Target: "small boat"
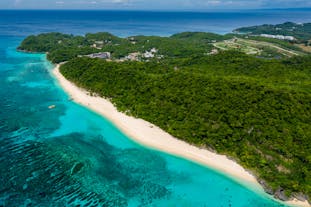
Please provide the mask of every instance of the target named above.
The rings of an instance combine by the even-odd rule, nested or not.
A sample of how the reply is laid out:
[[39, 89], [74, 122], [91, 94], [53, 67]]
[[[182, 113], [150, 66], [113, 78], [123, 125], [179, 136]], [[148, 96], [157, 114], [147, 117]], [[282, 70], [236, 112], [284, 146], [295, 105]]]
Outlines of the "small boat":
[[47, 108], [52, 109], [56, 107], [57, 106], [53, 105], [51, 105]]

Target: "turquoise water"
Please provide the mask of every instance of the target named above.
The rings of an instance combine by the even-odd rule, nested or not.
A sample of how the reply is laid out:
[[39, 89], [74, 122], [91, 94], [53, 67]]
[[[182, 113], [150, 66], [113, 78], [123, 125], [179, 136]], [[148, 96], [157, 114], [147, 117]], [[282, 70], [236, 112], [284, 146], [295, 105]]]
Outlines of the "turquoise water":
[[[257, 194], [228, 178], [214, 171], [183, 159], [145, 148], [133, 142], [105, 119], [70, 101], [68, 97], [57, 84], [50, 74], [52, 67], [46, 60], [44, 55], [19, 53], [14, 50], [20, 39], [0, 38], [1, 70], [1, 116], [0, 197], [0, 206], [24, 206], [28, 204], [35, 206], [74, 206], [78, 204], [82, 206], [129, 206], [258, 206], [283, 206], [264, 195]], [[49, 109], [49, 105], [55, 105], [55, 109]]]
[[[53, 78], [50, 73], [53, 66], [46, 61], [45, 55], [20, 53], [15, 49], [26, 34], [45, 31], [49, 24], [43, 21], [39, 23], [31, 19], [23, 19], [23, 25], [16, 19], [9, 25], [0, 20], [1, 33], [0, 38], [0, 175], [0, 206], [134, 206], [181, 206], [240, 207], [285, 206], [260, 191], [256, 192], [217, 172], [189, 161], [146, 148], [133, 142], [108, 121], [94, 113], [72, 102]], [[84, 32], [88, 27], [75, 28], [73, 22], [64, 21], [63, 25], [49, 27], [50, 30], [59, 31], [74, 29]], [[149, 22], [145, 22], [145, 26], [128, 28], [130, 33], [137, 33], [144, 32]], [[27, 24], [27, 31], [19, 30]], [[96, 28], [102, 30], [109, 31], [109, 28]], [[52, 105], [56, 105], [52, 110], [48, 107]], [[182, 23], [177, 30], [182, 30]]]

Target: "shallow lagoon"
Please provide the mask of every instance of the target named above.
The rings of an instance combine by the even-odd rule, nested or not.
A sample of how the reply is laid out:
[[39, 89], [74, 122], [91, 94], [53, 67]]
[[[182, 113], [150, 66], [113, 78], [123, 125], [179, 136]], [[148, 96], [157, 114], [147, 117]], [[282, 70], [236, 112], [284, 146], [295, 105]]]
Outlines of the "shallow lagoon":
[[[110, 206], [283, 206], [262, 193], [256, 193], [234, 181], [212, 170], [185, 160], [156, 151], [148, 149], [133, 142], [108, 121], [94, 113], [72, 102], [67, 95], [61, 89], [50, 74], [53, 66], [46, 61], [45, 55], [16, 52], [15, 48], [22, 39], [18, 38], [1, 37], [0, 42], [1, 60], [0, 81], [1, 85], [0, 94], [2, 98], [0, 104], [1, 109], [0, 168], [0, 205], [9, 206], [26, 206], [31, 204], [35, 206], [62, 206], [67, 205], [96, 206], [100, 204]], [[52, 104], [55, 108], [49, 109]]]
[[[115, 18], [105, 19], [105, 15], [100, 16], [88, 13], [87, 20], [81, 20], [79, 13], [72, 13], [69, 19], [63, 12], [56, 16], [54, 12], [41, 12], [29, 14], [29, 12], [0, 11], [0, 16], [6, 16], [0, 20], [1, 33], [0, 38], [0, 153], [0, 206], [96, 206], [100, 205], [107, 206], [235, 206], [284, 206], [260, 191], [256, 192], [215, 171], [188, 161], [140, 146], [129, 139], [108, 121], [94, 113], [72, 102], [52, 77], [50, 73], [53, 66], [47, 62], [44, 55], [19, 53], [15, 49], [26, 35], [49, 31], [72, 32], [76, 34], [99, 31], [109, 31], [122, 36], [137, 34], [169, 35], [176, 32], [188, 30], [211, 31], [222, 33], [230, 31], [232, 26], [251, 25], [263, 21], [282, 22], [285, 17], [289, 17], [293, 20], [308, 20], [310, 11], [294, 12], [288, 15], [283, 13], [253, 13], [248, 22], [239, 22], [247, 13], [238, 15], [230, 14], [224, 16], [220, 14], [193, 14], [193, 19], [189, 19], [189, 14], [166, 14], [159, 19], [154, 13], [142, 22], [139, 18], [142, 14], [125, 13], [121, 15], [114, 13]], [[171, 21], [166, 21], [166, 15], [171, 16]], [[52, 104], [55, 108], [49, 109]], [[229, 22], [236, 21], [234, 25]]]

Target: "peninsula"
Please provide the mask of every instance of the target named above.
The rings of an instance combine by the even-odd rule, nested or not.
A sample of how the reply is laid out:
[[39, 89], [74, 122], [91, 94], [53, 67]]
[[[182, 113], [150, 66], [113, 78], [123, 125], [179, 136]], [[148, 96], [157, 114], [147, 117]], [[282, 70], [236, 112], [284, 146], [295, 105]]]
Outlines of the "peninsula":
[[[75, 101], [87, 106], [108, 118], [134, 139], [142, 144], [187, 158], [212, 167], [237, 178], [256, 184], [256, 178], [267, 192], [284, 201], [298, 199], [300, 204], [309, 205], [307, 201], [311, 195], [310, 125], [311, 117], [309, 108], [311, 103], [310, 86], [310, 77], [311, 59], [308, 52], [293, 42], [265, 37], [233, 34], [223, 35], [208, 33], [193, 33], [188, 32], [166, 37], [154, 37], [140, 36], [120, 38], [108, 33], [88, 34], [84, 36], [76, 36], [57, 33], [43, 34], [26, 38], [18, 49], [33, 52], [46, 52], [49, 60], [56, 64], [66, 61], [60, 68], [53, 71], [60, 83]], [[208, 149], [227, 156], [222, 156], [208, 151]], [[240, 165], [251, 172], [245, 171]], [[77, 87], [84, 88], [87, 92]]]

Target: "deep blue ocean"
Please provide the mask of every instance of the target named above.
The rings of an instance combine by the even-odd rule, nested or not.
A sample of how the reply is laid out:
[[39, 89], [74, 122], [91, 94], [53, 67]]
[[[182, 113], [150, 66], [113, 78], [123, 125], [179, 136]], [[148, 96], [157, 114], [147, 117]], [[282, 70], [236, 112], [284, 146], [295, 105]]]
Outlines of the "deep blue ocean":
[[[150, 12], [92, 11], [0, 11], [0, 152], [0, 206], [20, 207], [19, 206], [160, 206], [255, 207], [285, 206], [264, 193], [259, 189], [255, 189], [225, 176], [218, 172], [183, 159], [149, 149], [133, 142], [108, 121], [83, 107], [72, 102], [58, 84], [51, 74], [52, 65], [47, 61], [44, 54], [28, 54], [19, 52], [15, 49], [27, 35], [54, 31], [77, 34], [84, 34], [90, 32], [107, 31], [120, 36], [139, 35], [137, 34], [166, 36], [183, 31], [204, 31], [226, 33], [237, 27], [266, 23], [281, 23], [286, 21], [311, 22], [311, 10], [263, 10], [225, 13], [196, 13]], [[55, 108], [48, 107], [55, 104]]]

